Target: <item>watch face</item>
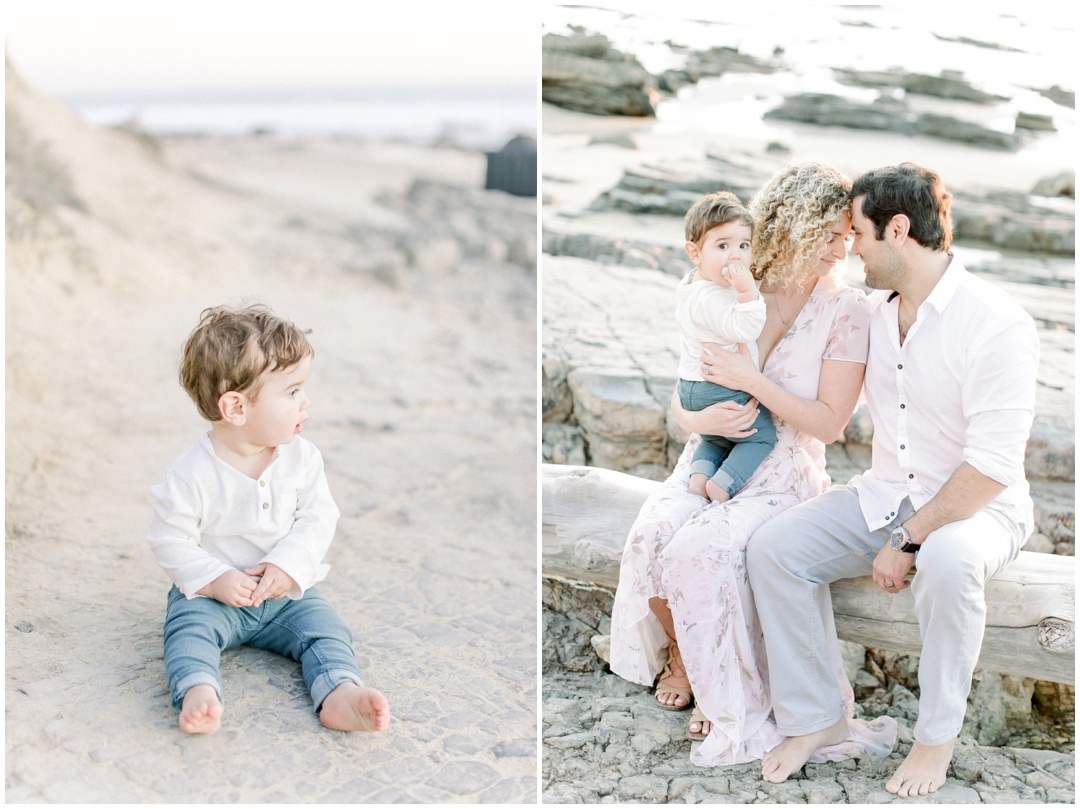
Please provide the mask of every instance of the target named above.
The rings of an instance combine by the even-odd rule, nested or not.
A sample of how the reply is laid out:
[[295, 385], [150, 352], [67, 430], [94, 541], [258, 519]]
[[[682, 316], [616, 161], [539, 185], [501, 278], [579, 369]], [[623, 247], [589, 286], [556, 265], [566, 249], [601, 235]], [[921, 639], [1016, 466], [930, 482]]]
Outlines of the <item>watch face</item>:
[[892, 548], [899, 550], [903, 548], [906, 538], [905, 533], [902, 529], [898, 528], [891, 533], [890, 538], [890, 544]]

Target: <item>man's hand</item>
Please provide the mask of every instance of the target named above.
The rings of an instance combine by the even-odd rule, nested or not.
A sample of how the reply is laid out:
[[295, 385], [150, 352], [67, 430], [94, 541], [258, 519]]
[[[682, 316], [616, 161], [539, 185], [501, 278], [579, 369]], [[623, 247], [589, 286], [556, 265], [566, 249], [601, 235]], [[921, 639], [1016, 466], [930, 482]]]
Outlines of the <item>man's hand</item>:
[[256, 588], [257, 583], [249, 576], [236, 569], [230, 569], [196, 592], [197, 594], [209, 597], [229, 606], [240, 607], [253, 606], [252, 595]]
[[295, 584], [294, 579], [277, 566], [270, 563], [263, 562], [243, 572], [249, 575], [262, 577], [252, 594], [252, 606], [258, 607], [266, 600], [274, 600], [284, 597]]
[[910, 586], [910, 580], [904, 578], [910, 571], [914, 561], [914, 553], [906, 553], [895, 550], [887, 542], [877, 554], [873, 563], [873, 579], [876, 584], [887, 593], [895, 594]]

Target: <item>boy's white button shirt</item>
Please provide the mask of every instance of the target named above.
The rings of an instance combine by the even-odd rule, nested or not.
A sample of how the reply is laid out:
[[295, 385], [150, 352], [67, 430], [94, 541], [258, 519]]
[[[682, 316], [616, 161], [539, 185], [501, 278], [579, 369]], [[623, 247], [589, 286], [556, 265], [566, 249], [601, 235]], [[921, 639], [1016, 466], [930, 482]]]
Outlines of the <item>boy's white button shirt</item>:
[[296, 581], [287, 595], [296, 600], [310, 587], [325, 577], [331, 567], [322, 563], [333, 537], [340, 513], [330, 494], [320, 453], [312, 443], [299, 436], [276, 449], [274, 457], [258, 479], [251, 478], [218, 458], [207, 433], [167, 468], [163, 482], [151, 488], [155, 515], [147, 535], [158, 563], [187, 598], [195, 598], [198, 591], [231, 568], [243, 571], [263, 561], [276, 565]]

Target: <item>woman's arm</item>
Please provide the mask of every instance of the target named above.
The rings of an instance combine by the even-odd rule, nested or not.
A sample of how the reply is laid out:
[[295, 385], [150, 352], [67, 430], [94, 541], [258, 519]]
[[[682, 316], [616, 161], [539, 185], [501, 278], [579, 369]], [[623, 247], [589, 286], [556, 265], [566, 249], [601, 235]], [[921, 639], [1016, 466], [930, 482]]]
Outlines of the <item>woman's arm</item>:
[[840, 437], [857, 404], [865, 372], [865, 363], [841, 360], [822, 360], [817, 399], [812, 400], [803, 398], [789, 392], [766, 377], [756, 369], [745, 346], [741, 344], [738, 354], [705, 345], [714, 355], [702, 354], [702, 369], [708, 369], [707, 380], [749, 393], [788, 424], [826, 443], [831, 443]]
[[758, 431], [752, 425], [758, 414], [757, 401], [751, 398], [745, 406], [730, 401], [717, 403], [698, 411], [686, 411], [681, 406], [677, 387], [671, 399], [671, 410], [678, 424], [688, 432], [707, 435], [718, 435], [733, 439], [749, 437]]

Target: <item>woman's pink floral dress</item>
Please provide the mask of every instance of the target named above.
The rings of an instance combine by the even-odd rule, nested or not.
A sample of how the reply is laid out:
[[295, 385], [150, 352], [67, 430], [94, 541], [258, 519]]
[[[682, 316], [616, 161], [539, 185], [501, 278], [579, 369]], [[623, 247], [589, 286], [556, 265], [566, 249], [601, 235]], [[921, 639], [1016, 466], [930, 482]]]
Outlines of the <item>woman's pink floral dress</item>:
[[[648, 606], [650, 597], [667, 598], [674, 618], [676, 635], [697, 704], [713, 724], [709, 737], [692, 748], [691, 761], [702, 767], [755, 761], [783, 740], [772, 720], [765, 649], [745, 568], [745, 547], [754, 531], [767, 520], [823, 491], [831, 484], [825, 469], [825, 446], [821, 441], [801, 433], [774, 415], [779, 441], [734, 499], [715, 505], [688, 491], [688, 464], [699, 438], [692, 435], [671, 477], [645, 502], [625, 544], [611, 626], [611, 669], [622, 677], [643, 685], [652, 685], [665, 663], [667, 638]], [[768, 378], [800, 397], [816, 400], [822, 359], [865, 363], [868, 346], [868, 310], [864, 295], [831, 276], [821, 278], [793, 325], [768, 356], [763, 371]], [[845, 685], [844, 704], [853, 734], [846, 743], [819, 751], [811, 761], [839, 760], [865, 754], [888, 755], [895, 741], [896, 723], [887, 717], [868, 723], [851, 721], [854, 701], [837, 644], [833, 659]]]

